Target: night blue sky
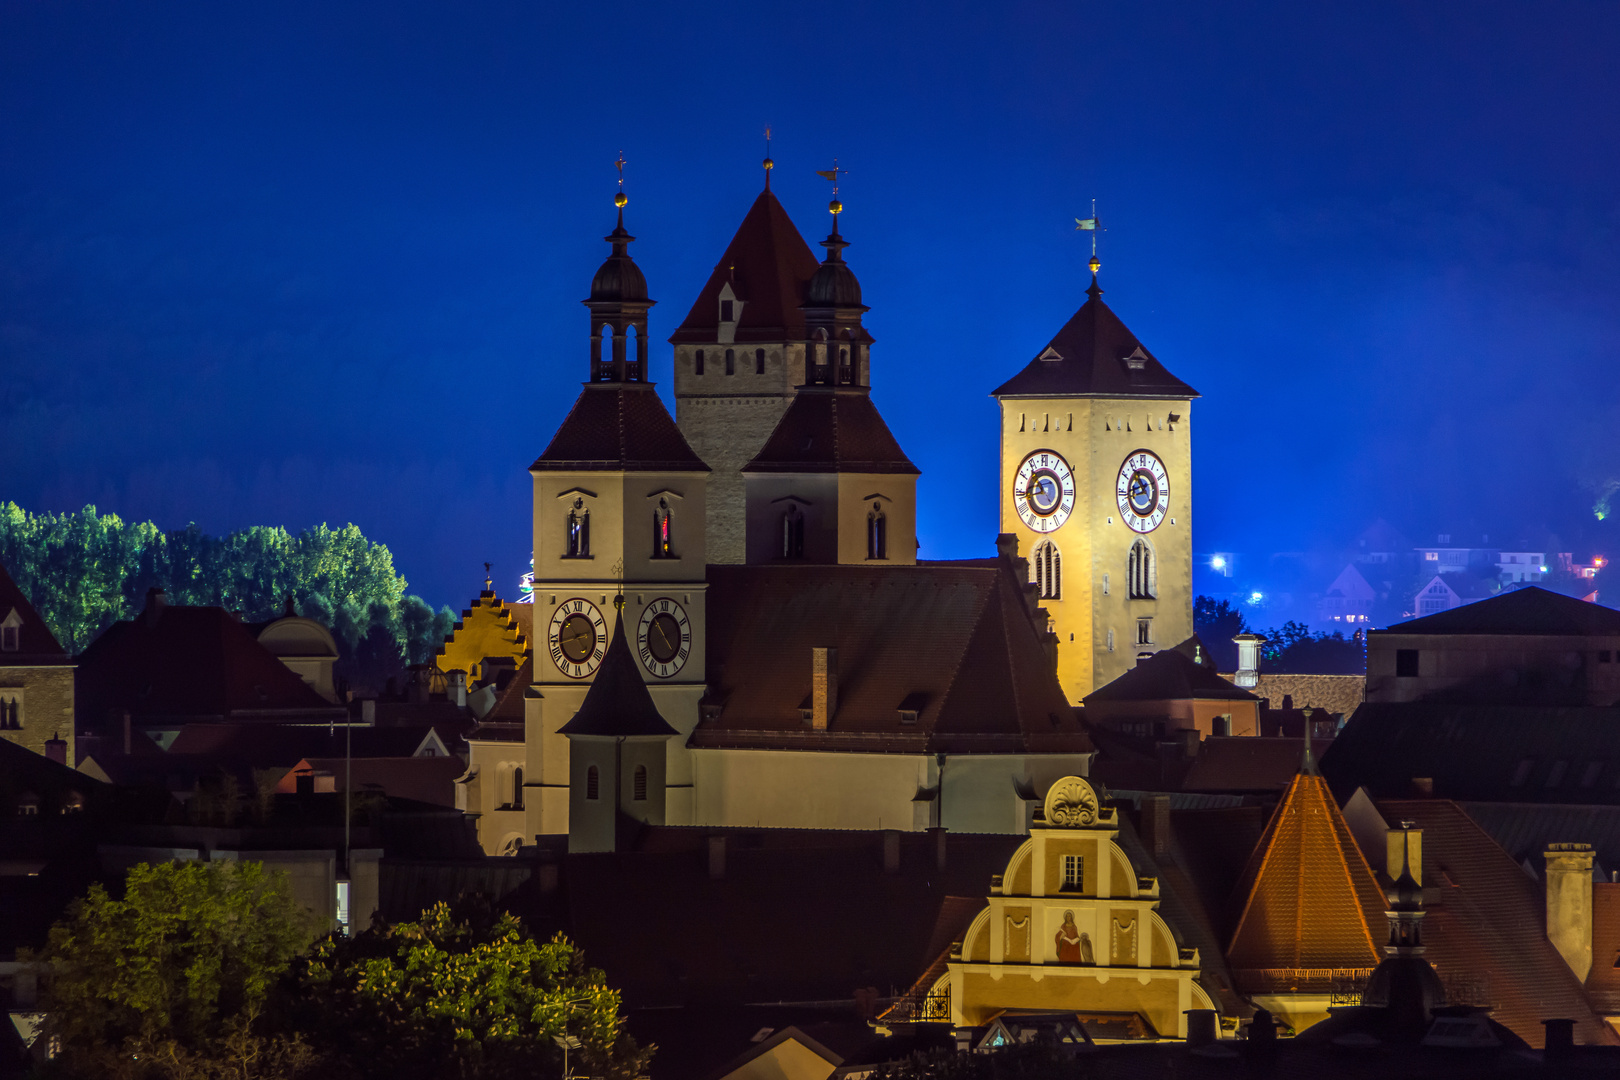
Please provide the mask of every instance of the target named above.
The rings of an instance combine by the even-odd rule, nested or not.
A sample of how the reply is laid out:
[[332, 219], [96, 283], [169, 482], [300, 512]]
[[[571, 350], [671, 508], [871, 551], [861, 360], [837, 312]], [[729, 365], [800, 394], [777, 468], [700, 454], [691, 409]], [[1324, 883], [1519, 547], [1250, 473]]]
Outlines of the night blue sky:
[[392, 549], [414, 592], [461, 607], [493, 560], [504, 593], [527, 563], [528, 467], [567, 410], [585, 373], [587, 282], [606, 251], [616, 153], [628, 158], [629, 223], [653, 296], [654, 372], [667, 392], [672, 332], [760, 186], [761, 128], [774, 126], [775, 189], [811, 242], [825, 234], [827, 190], [812, 170], [846, 165], [844, 229], [869, 305], [876, 401], [922, 474], [920, 529], [925, 558], [987, 553], [996, 530], [996, 409], [987, 392], [1033, 357], [1083, 298], [1086, 241], [1072, 223], [1099, 199], [1106, 299], [1158, 357], [1205, 395], [1193, 408], [1196, 548], [1264, 552], [1346, 540], [1379, 515], [1410, 531], [1550, 525], [1603, 542], [1582, 486], [1619, 473], [1620, 259], [1620, 8], [1606, 4], [754, 4], [72, 3], [0, 1], [0, 496], [40, 511], [83, 506], [218, 532], [250, 524], [354, 523]]

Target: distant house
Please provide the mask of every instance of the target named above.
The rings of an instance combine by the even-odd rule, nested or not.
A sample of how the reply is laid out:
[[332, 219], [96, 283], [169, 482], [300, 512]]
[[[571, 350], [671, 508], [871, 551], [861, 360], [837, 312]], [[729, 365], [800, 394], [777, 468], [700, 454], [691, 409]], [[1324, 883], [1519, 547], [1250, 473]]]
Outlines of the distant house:
[[72, 759], [74, 738], [74, 664], [23, 593], [0, 565], [0, 738], [51, 756], [63, 764]]
[[1468, 603], [1494, 595], [1495, 590], [1491, 584], [1472, 574], [1460, 572], [1447, 572], [1435, 576], [1420, 588], [1413, 600], [1413, 611], [1419, 618], [1451, 610]]
[[1357, 628], [1366, 626], [1370, 621], [1378, 593], [1354, 564], [1348, 564], [1332, 582], [1317, 605], [1317, 622], [1325, 626], [1330, 624], [1335, 629], [1342, 627]]

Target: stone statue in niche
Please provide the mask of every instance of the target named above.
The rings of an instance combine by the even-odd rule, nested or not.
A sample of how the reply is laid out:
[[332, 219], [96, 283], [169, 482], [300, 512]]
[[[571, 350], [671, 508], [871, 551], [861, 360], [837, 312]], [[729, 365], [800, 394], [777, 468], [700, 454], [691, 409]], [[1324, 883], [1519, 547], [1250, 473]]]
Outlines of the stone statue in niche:
[[1075, 921], [1074, 914], [1072, 910], [1065, 912], [1064, 921], [1055, 938], [1058, 961], [1063, 963], [1094, 964], [1094, 954], [1089, 935], [1079, 931]]

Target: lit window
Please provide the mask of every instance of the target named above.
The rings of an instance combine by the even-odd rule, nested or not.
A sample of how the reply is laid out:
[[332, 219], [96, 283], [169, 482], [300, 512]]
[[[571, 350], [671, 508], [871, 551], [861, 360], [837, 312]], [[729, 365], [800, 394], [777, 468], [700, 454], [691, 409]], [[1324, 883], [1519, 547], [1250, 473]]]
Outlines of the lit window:
[[339, 926], [340, 932], [345, 936], [352, 936], [350, 909], [350, 881], [341, 880], [336, 882], [335, 899], [335, 919]]
[[654, 512], [654, 540], [653, 559], [666, 559], [675, 558], [672, 545], [672, 510], [665, 499], [661, 498]]
[[633, 801], [645, 801], [647, 797], [648, 773], [646, 765], [637, 765], [634, 771], [633, 778]]
[[1084, 856], [1066, 855], [1063, 858], [1063, 878], [1061, 891], [1068, 892], [1082, 892], [1084, 885], [1083, 874]]

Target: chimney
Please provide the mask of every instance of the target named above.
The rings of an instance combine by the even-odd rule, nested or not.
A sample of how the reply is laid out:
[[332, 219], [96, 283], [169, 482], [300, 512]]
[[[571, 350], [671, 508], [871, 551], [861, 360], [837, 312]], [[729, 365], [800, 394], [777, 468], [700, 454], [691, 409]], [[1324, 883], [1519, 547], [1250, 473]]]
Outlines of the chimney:
[[1015, 533], [1002, 533], [997, 535], [995, 544], [998, 557], [1016, 560], [1018, 552], [1018, 540]]
[[1422, 830], [1411, 820], [1401, 820], [1397, 826], [1389, 829], [1386, 834], [1386, 853], [1385, 872], [1391, 881], [1397, 880], [1405, 873], [1409, 873], [1414, 883], [1421, 887], [1423, 883], [1422, 858]]
[[1162, 857], [1168, 852], [1170, 837], [1170, 797], [1165, 794], [1152, 794], [1144, 797], [1141, 806], [1141, 840], [1155, 858]]
[[466, 672], [456, 668], [449, 675], [451, 700], [458, 708], [465, 708], [467, 704]]
[[62, 765], [67, 765], [67, 742], [59, 738], [59, 733], [53, 733], [53, 737], [45, 742], [45, 755], [47, 759]]
[[166, 593], [162, 588], [154, 586], [148, 590], [146, 597], [146, 605], [143, 615], [145, 621], [148, 626], [155, 625], [168, 605]]
[[1592, 879], [1594, 852], [1591, 845], [1576, 843], [1550, 844], [1545, 852], [1546, 866], [1546, 916], [1547, 936], [1580, 981], [1585, 982], [1593, 964], [1592, 929], [1593, 924]]
[[1210, 1045], [1217, 1041], [1217, 1011], [1213, 1009], [1193, 1009], [1184, 1011], [1187, 1021], [1187, 1043], [1190, 1049]]
[[1573, 1034], [1574, 1020], [1565, 1018], [1542, 1020], [1545, 1029], [1543, 1061], [1544, 1064], [1566, 1060], [1573, 1053], [1574, 1041]]
[[726, 837], [722, 835], [708, 837], [708, 872], [710, 880], [720, 880], [726, 877]]
[[831, 718], [836, 714], [838, 685], [837, 664], [837, 649], [830, 647], [812, 647], [812, 725], [815, 730], [824, 731], [828, 729]]
[[1241, 688], [1253, 690], [1258, 684], [1261, 648], [1266, 641], [1264, 637], [1251, 633], [1242, 633], [1232, 639], [1238, 647], [1238, 669], [1233, 682]]

